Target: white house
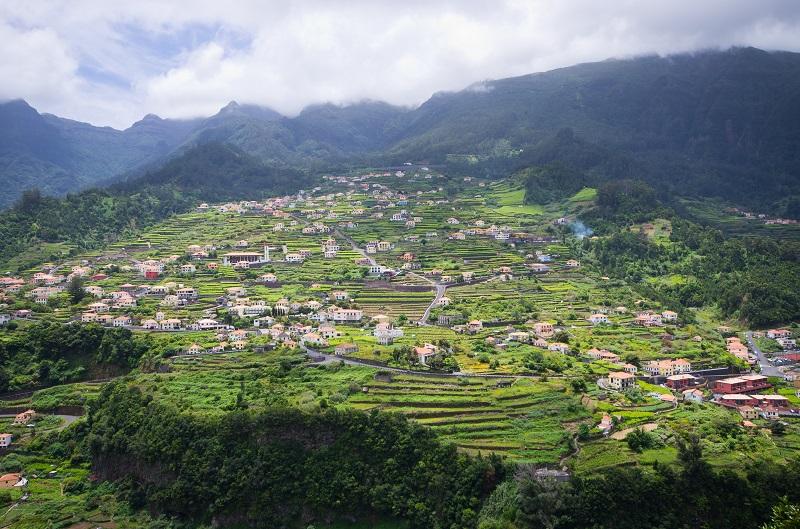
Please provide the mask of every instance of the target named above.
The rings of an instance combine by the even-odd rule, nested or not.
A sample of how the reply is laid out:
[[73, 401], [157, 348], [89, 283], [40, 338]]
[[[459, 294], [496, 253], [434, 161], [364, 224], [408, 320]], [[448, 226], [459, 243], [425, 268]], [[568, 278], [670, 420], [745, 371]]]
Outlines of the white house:
[[613, 388], [621, 391], [629, 388], [635, 386], [635, 375], [625, 372], [610, 372], [608, 376], [609, 386]]
[[363, 311], [356, 309], [346, 309], [337, 307], [329, 311], [330, 319], [335, 322], [356, 322], [361, 321], [363, 315]]
[[181, 324], [181, 320], [173, 318], [165, 319], [160, 322], [160, 326], [161, 330], [176, 330], [180, 329]]
[[400, 328], [394, 328], [390, 322], [382, 322], [377, 324], [373, 334], [374, 334], [379, 345], [390, 345], [395, 339], [404, 336], [404, 331]]
[[599, 313], [595, 313], [588, 317], [588, 321], [594, 325], [605, 324], [609, 324], [609, 319], [607, 315]]
[[112, 323], [114, 327], [123, 327], [131, 325], [132, 321], [130, 317], [125, 315], [121, 315], [113, 319]]

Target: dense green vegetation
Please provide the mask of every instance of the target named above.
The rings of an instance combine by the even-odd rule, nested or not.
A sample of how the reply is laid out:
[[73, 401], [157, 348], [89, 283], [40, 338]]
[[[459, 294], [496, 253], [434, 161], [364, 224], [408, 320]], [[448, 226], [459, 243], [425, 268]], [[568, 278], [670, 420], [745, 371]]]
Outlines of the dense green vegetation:
[[88, 417], [86, 441], [96, 474], [101, 478], [121, 481], [132, 505], [193, 521], [225, 526], [276, 527], [300, 526], [299, 521], [372, 514], [403, 517], [411, 521], [411, 527], [428, 528], [475, 527], [481, 500], [503, 477], [503, 468], [495, 461], [459, 455], [452, 446], [442, 446], [431, 432], [396, 415], [328, 411], [308, 414], [295, 409], [275, 409], [260, 413], [241, 411], [215, 417], [182, 414], [174, 408], [153, 402], [137, 389], [118, 383], [107, 386]]
[[[524, 189], [517, 178], [501, 182], [456, 179], [433, 171], [361, 181], [366, 188], [335, 196], [344, 186], [324, 179], [317, 195], [284, 208], [296, 223], [251, 212], [190, 211], [157, 223], [157, 212], [140, 224], [111, 228], [83, 224], [84, 234], [50, 222], [51, 242], [66, 239], [77, 251], [55, 263], [59, 274], [80, 263], [108, 274], [101, 279], [72, 280], [45, 304], [36, 304], [25, 295], [33, 285], [6, 297], [12, 309], [34, 307], [34, 318], [49, 323], [13, 322], [0, 333], [0, 390], [58, 385], [15, 400], [12, 405], [43, 410], [88, 403], [89, 415], [59, 434], [60, 417], [41, 416], [35, 429], [0, 421], [16, 436], [12, 453], [0, 459], [0, 471], [23, 470], [35, 499], [10, 512], [24, 529], [107, 523], [127, 527], [384, 527], [496, 528], [759, 527], [782, 495], [789, 501], [776, 519], [796, 503], [798, 424], [758, 418], [744, 426], [738, 413], [714, 404], [662, 400], [673, 392], [651, 380], [619, 393], [595, 382], [620, 364], [587, 357], [590, 348], [604, 348], [641, 367], [648, 359], [687, 358], [695, 369], [736, 363], [725, 350], [720, 324], [743, 330], [726, 316], [737, 316], [754, 326], [797, 318], [798, 244], [777, 239], [731, 236], [686, 220], [649, 183], [638, 179], [594, 180], [566, 164], [551, 163], [526, 170]], [[173, 197], [153, 204], [189, 209], [198, 202], [272, 194], [300, 185], [287, 170], [273, 172], [235, 148], [213, 143], [167, 165], [162, 171], [115, 185], [83, 213], [112, 223], [110, 211], [129, 197], [156, 194], [162, 184]], [[148, 284], [130, 264], [175, 255], [158, 281], [196, 287], [199, 299], [184, 307], [166, 307], [158, 296], [140, 295], [136, 306], [118, 310], [140, 320], [162, 310], [189, 323], [207, 315], [250, 331], [245, 351], [169, 357], [195, 343], [207, 350], [222, 340], [215, 331], [135, 332], [68, 323], [94, 301], [80, 286], [100, 286], [109, 295], [126, 283]], [[340, 324], [322, 353], [348, 342], [359, 346], [343, 360], [378, 363], [309, 362], [303, 351], [256, 333], [251, 319], [227, 314], [219, 299], [231, 287], [241, 287], [248, 298], [265, 302], [323, 300], [337, 289], [349, 292], [348, 305], [365, 310], [362, 325]], [[252, 270], [204, 266], [220, 259], [218, 252], [196, 261], [193, 273], [180, 271], [193, 243], [225, 250], [240, 240], [294, 249], [313, 248], [332, 236], [344, 247], [333, 259], [314, 255], [299, 266], [278, 260]], [[437, 325], [415, 326], [435, 294], [426, 272], [435, 268], [456, 278], [446, 289], [449, 305], [432, 309], [432, 318], [449, 312], [486, 324], [473, 334]], [[349, 240], [360, 246], [374, 239], [391, 241], [393, 248], [374, 254], [377, 262], [399, 268], [407, 251], [419, 267], [384, 282], [364, 281]], [[512, 330], [534, 333], [536, 321], [551, 321], [559, 328], [552, 340], [569, 344], [569, 354], [553, 351], [509, 337]], [[456, 240], [447, 233], [492, 225], [537, 236], [536, 242], [504, 242], [485, 235]], [[463, 371], [456, 377], [425, 371], [399, 373], [386, 368], [428, 369], [407, 353], [428, 342], [443, 350], [429, 365]], [[383, 313], [405, 330], [390, 346], [377, 343], [368, 317]], [[633, 323], [639, 310], [678, 310], [678, 320], [656, 330]], [[30, 194], [18, 206], [44, 217], [71, 203]], [[534, 478], [530, 464], [566, 467], [574, 477], [562, 485]], [[301, 233], [305, 222], [324, 208], [333, 214], [322, 216], [332, 233]], [[585, 221], [599, 236], [579, 240], [562, 219]], [[420, 218], [411, 228], [388, 220], [401, 206]], [[398, 199], [377, 217], [352, 210]], [[305, 306], [296, 314], [276, 318], [281, 324], [309, 323]], [[800, 404], [790, 384], [775, 379], [775, 391]], [[398, 196], [369, 195], [382, 185], [402, 190], [404, 205]], [[608, 413], [614, 430], [605, 437], [594, 427]], [[607, 310], [609, 323], [593, 326], [586, 317]], [[529, 266], [547, 256], [548, 273], [532, 274]], [[103, 388], [88, 379], [129, 374]], [[266, 271], [280, 280], [271, 286], [252, 281]], [[690, 435], [701, 436], [705, 460]], [[462, 281], [461, 272], [472, 272], [479, 281]], [[58, 466], [59, 478], [42, 477]]]
[[[590, 251], [603, 272], [636, 285], [643, 293], [674, 307], [700, 307], [711, 304], [719, 306], [725, 316], [735, 316], [755, 326], [761, 326], [793, 320], [800, 312], [800, 299], [794, 294], [800, 284], [800, 245], [797, 241], [754, 235], [726, 235], [716, 228], [700, 224], [673, 209], [671, 200], [661, 201], [651, 186], [642, 181], [622, 179], [599, 184], [595, 207], [581, 214], [581, 218], [603, 237], [583, 241], [583, 251]], [[570, 195], [589, 181], [564, 166], [549, 166], [541, 169], [530, 169], [523, 175], [526, 186], [526, 202], [535, 202], [542, 198], [548, 200]], [[547, 182], [554, 173], [566, 181], [563, 189]], [[667, 230], [661, 238], [653, 236], [657, 223], [666, 224]], [[658, 277], [677, 277], [679, 281], [652, 281]]]
[[675, 274], [687, 279], [676, 283], [644, 284], [648, 292], [668, 302], [685, 307], [700, 307], [707, 304], [718, 304], [725, 315], [738, 317], [754, 326], [760, 326], [792, 320], [800, 313], [800, 301], [795, 293], [800, 282], [800, 246], [796, 242], [748, 237], [724, 237], [720, 231], [673, 217], [670, 244], [665, 245], [652, 241], [643, 232], [619, 231], [599, 240], [587, 242], [604, 271], [633, 283], [642, 283], [645, 278]]
[[573, 478], [567, 483], [537, 480], [525, 474], [518, 476], [518, 492], [516, 498], [501, 488], [489, 502], [486, 515], [480, 526], [484, 529], [519, 528], [579, 529], [592, 528], [638, 529], [648, 527], [668, 529], [689, 528], [755, 528], [769, 520], [772, 506], [784, 496], [797, 503], [797, 470], [800, 463], [796, 459], [788, 468], [759, 464], [751, 465], [743, 474], [715, 470], [704, 461], [698, 438], [692, 438], [678, 444], [678, 469], [656, 464], [652, 471], [628, 467], [613, 468], [596, 475]]
[[[197, 147], [168, 163], [162, 168], [138, 178], [118, 184], [106, 190], [96, 189], [69, 195], [61, 199], [46, 197], [36, 190], [26, 192], [14, 207], [0, 214], [0, 263], [23, 252], [40, 242], [65, 242], [77, 249], [94, 248], [114, 241], [176, 213], [187, 211], [203, 200], [221, 200], [279, 194], [297, 190], [309, 182], [308, 176], [296, 171], [271, 168], [233, 147], [215, 143]], [[30, 260], [19, 263], [18, 267], [23, 268], [49, 256], [34, 255]]]
[[145, 336], [136, 335], [127, 329], [102, 327], [96, 324], [80, 325], [65, 325], [58, 323], [37, 323], [15, 332], [6, 332], [0, 336], [0, 392], [48, 386], [89, 378], [100, 378], [125, 372], [137, 366], [141, 357], [152, 347]]
[[797, 54], [771, 53], [749, 48], [686, 55], [584, 64], [540, 74], [487, 82], [482, 90], [468, 90], [434, 97], [409, 116], [409, 135], [392, 148], [397, 160], [412, 159], [453, 160], [474, 174], [502, 176], [523, 168], [559, 163], [581, 173], [587, 186], [610, 180], [636, 178], [648, 182], [661, 193], [679, 196], [714, 196], [764, 209], [771, 214], [793, 216], [798, 214], [797, 156], [793, 147], [800, 131], [792, 122], [800, 111], [792, 94], [798, 80]]

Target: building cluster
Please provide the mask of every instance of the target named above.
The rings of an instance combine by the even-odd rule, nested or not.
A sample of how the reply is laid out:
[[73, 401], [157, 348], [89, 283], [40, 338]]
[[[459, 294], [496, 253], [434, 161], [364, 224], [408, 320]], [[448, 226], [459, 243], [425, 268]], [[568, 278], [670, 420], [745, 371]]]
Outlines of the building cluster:
[[650, 311], [641, 312], [636, 314], [634, 320], [634, 324], [645, 327], [654, 327], [676, 322], [678, 318], [678, 314], [674, 311], [666, 310], [660, 313], [657, 313]]
[[[12, 422], [12, 426], [25, 426], [30, 425], [37, 415], [33, 409], [29, 409], [15, 415], [15, 416]], [[14, 438], [13, 434], [9, 433], [0, 433], [0, 449], [7, 449], [12, 445]], [[0, 488], [3, 488], [2, 478], [0, 478]]]
[[768, 394], [762, 393], [772, 387], [766, 376], [755, 374], [749, 374], [721, 379], [713, 383], [712, 391], [714, 395], [714, 401], [719, 405], [737, 410], [746, 421], [758, 418], [777, 419], [782, 416], [796, 417], [800, 415], [800, 410], [792, 406], [788, 398], [778, 394]]

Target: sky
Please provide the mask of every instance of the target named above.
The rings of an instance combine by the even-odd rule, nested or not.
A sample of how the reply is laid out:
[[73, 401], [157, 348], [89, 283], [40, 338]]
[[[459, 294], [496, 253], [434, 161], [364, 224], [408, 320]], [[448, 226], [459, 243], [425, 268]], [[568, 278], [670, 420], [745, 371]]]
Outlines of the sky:
[[41, 112], [123, 129], [150, 112], [170, 119], [213, 115], [230, 100], [266, 106], [291, 116], [310, 104], [328, 102], [344, 104], [370, 99], [410, 106], [419, 105], [436, 92], [459, 90], [479, 81], [526, 74], [590, 61], [743, 46], [800, 52], [800, 0], [674, 0], [653, 2], [641, 0], [346, 0], [194, 0], [110, 2], [106, 0], [1, 0], [0, 5], [0, 100], [23, 98]]

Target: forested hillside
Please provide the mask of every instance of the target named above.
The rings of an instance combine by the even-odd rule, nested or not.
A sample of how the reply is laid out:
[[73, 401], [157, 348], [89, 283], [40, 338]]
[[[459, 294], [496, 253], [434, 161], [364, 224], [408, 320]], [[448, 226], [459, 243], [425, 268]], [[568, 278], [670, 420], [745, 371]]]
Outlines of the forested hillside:
[[299, 189], [311, 181], [303, 172], [293, 170], [272, 168], [232, 146], [213, 143], [191, 149], [158, 170], [102, 190], [94, 189], [60, 198], [47, 197], [36, 191], [27, 192], [15, 206], [0, 214], [0, 237], [3, 241], [0, 251], [0, 261], [16, 255], [37, 242], [68, 242], [80, 248], [92, 248], [118, 239], [122, 234], [139, 229], [175, 213], [185, 211], [204, 200], [211, 201], [282, 194]]
[[38, 112], [22, 100], [0, 103], [0, 206], [12, 204], [25, 189], [38, 188], [48, 194], [60, 195], [97, 184], [147, 164], [158, 161], [182, 143], [194, 125], [194, 121], [164, 120], [151, 114], [122, 132], [108, 127], [99, 127]]
[[103, 479], [122, 480], [130, 485], [128, 496], [134, 507], [147, 507], [156, 513], [180, 517], [186, 521], [225, 527], [245, 526], [270, 528], [296, 526], [298, 520], [312, 521], [343, 517], [378, 515], [408, 519], [412, 528], [474, 528], [481, 501], [504, 476], [498, 459], [473, 458], [457, 453], [454, 447], [442, 445], [431, 431], [394, 414], [346, 412], [332, 410], [307, 413], [294, 409], [276, 409], [252, 414], [243, 409], [219, 416], [192, 415], [156, 402], [123, 382], [108, 385], [89, 414], [87, 444], [97, 476]]
[[[771, 464], [749, 464], [738, 473], [714, 468], [704, 459], [702, 443], [696, 435], [677, 439], [677, 465], [654, 464], [651, 470], [635, 466], [610, 468], [563, 482], [538, 477], [529, 465], [504, 466], [498, 458], [476, 458], [457, 453], [453, 447], [442, 445], [430, 430], [413, 424], [397, 414], [347, 412], [331, 410], [302, 411], [276, 408], [259, 412], [248, 411], [246, 401], [236, 410], [210, 415], [194, 414], [160, 403], [125, 381], [108, 385], [93, 403], [85, 429], [76, 432], [78, 443], [69, 442], [89, 454], [96, 477], [117, 483], [119, 495], [134, 508], [146, 508], [152, 514], [178, 518], [192, 527], [209, 523], [221, 527], [303, 527], [339, 519], [405, 518], [410, 528], [556, 529], [665, 527], [754, 528], [769, 520], [772, 506], [783, 497], [797, 501], [797, 459], [787, 469]], [[648, 509], [631, 508], [635, 501], [649, 501]], [[744, 496], [749, 501], [731, 509]]]
[[18, 333], [6, 333], [0, 341], [0, 393], [44, 387], [81, 380], [120, 375], [136, 367], [140, 359], [153, 346], [146, 336], [135, 335], [129, 329], [105, 328], [99, 325], [63, 325], [59, 323], [41, 323], [26, 327]]

